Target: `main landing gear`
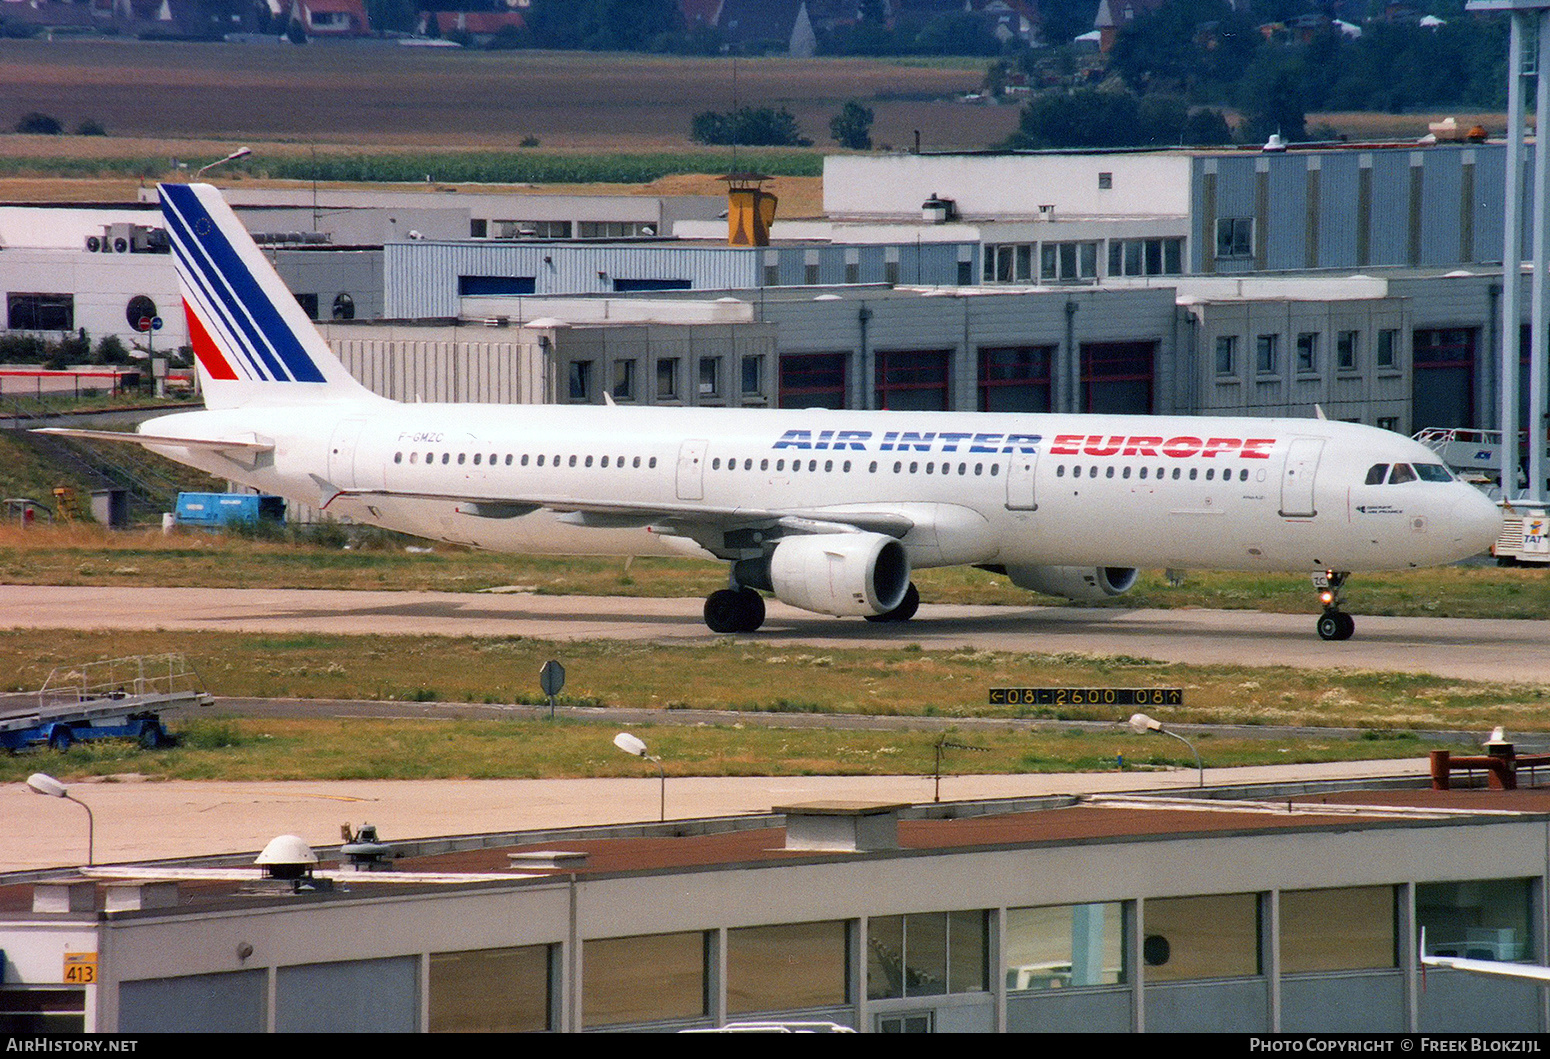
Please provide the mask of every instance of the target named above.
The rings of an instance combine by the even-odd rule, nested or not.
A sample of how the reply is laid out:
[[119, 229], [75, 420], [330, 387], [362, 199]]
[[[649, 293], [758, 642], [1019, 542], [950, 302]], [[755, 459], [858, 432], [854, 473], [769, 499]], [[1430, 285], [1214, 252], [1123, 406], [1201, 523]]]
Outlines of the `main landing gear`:
[[1343, 641], [1349, 639], [1354, 633], [1355, 620], [1341, 609], [1341, 590], [1348, 576], [1347, 572], [1326, 571], [1313, 575], [1312, 580], [1324, 609], [1316, 624], [1318, 634], [1324, 641]]
[[704, 621], [713, 633], [750, 633], [760, 628], [764, 621], [766, 612], [764, 599], [755, 589], [745, 588], [724, 589], [711, 593], [704, 604]]

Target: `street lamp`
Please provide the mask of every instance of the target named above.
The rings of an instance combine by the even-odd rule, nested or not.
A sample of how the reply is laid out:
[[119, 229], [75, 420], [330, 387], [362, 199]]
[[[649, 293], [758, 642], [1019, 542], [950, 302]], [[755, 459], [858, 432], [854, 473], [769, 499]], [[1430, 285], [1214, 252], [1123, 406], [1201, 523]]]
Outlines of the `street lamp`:
[[621, 732], [615, 736], [613, 742], [616, 747], [629, 754], [640, 757], [656, 764], [659, 770], [661, 787], [660, 796], [660, 820], [665, 822], [665, 773], [660, 758], [649, 754], [646, 744], [637, 737], [629, 733]]
[[224, 157], [202, 167], [195, 172], [194, 179], [198, 179], [206, 171], [217, 166], [249, 156], [252, 152], [249, 147], [244, 146]]
[[1153, 731], [1175, 738], [1184, 743], [1196, 758], [1199, 777], [1199, 786], [1203, 787], [1203, 766], [1200, 756], [1192, 743], [1180, 735], [1165, 728], [1162, 723], [1143, 713], [1136, 713], [1129, 718], [1128, 725], [1134, 733], [1143, 735]]
[[66, 786], [56, 779], [43, 773], [35, 773], [28, 777], [26, 782], [29, 789], [38, 794], [65, 799], [81, 806], [88, 813], [88, 866], [93, 866], [94, 836], [94, 818], [89, 806], [69, 794]]

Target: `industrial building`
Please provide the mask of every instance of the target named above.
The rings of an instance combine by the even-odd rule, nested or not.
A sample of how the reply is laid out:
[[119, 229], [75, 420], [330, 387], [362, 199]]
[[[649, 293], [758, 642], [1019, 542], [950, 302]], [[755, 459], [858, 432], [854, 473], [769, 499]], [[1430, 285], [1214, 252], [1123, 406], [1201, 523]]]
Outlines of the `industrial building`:
[[1542, 790], [1426, 792], [1394, 783], [1386, 787], [1303, 784], [1205, 790], [1189, 796], [1112, 795], [912, 806], [830, 803], [782, 807], [766, 816], [393, 842], [339, 849], [307, 851], [298, 838], [272, 842], [259, 869], [252, 856], [39, 872], [0, 878], [0, 1022], [13, 1032], [594, 1030], [711, 1028], [745, 1020], [823, 1021], [864, 1031], [1543, 1032], [1550, 1024], [1544, 995], [1534, 984], [1430, 969], [1421, 981], [1416, 948], [1493, 960], [1543, 962], [1550, 800]]
[[[1326, 416], [1411, 432], [1426, 427], [1492, 427], [1498, 418], [1503, 144], [1382, 145], [1278, 152], [1188, 151], [978, 155], [856, 155], [825, 160], [825, 218], [755, 225], [758, 245], [728, 245], [729, 215], [758, 190], [733, 185], [730, 198], [516, 194], [439, 187], [435, 191], [231, 190], [232, 200], [312, 318], [326, 322], [340, 356], [375, 389], [397, 399], [615, 401], [749, 405]], [[12, 330], [109, 332], [161, 351], [187, 343], [175, 285], [150, 202], [138, 207], [0, 207], [0, 275]], [[731, 299], [750, 308], [732, 321], [697, 317], [691, 305]], [[137, 328], [149, 314], [165, 326], [148, 340]]]

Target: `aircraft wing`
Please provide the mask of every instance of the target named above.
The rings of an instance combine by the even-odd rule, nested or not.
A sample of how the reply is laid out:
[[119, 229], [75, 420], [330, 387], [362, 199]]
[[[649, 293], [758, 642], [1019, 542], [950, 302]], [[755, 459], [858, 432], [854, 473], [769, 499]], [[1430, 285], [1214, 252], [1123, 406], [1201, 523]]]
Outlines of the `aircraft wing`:
[[31, 432], [87, 440], [139, 444], [143, 446], [170, 446], [217, 451], [233, 451], [256, 452], [272, 451], [275, 446], [273, 441], [264, 439], [255, 434], [231, 438], [191, 438], [123, 431], [90, 430], [67, 428], [36, 428]]
[[696, 528], [725, 530], [775, 524], [792, 533], [818, 533], [857, 530], [902, 537], [915, 527], [915, 520], [902, 512], [864, 508], [772, 509], [746, 507], [717, 507], [691, 502], [641, 504], [578, 499], [574, 497], [537, 495], [499, 498], [370, 490], [339, 490], [334, 497], [386, 496], [456, 503], [459, 512], [477, 517], [514, 518], [543, 508], [555, 512], [561, 521], [582, 527], [605, 528], [658, 526], [665, 530], [681, 528], [684, 536], [693, 536]]
[[1421, 955], [1420, 960], [1424, 966], [1451, 969], [1543, 983], [1550, 985], [1550, 967], [1541, 965], [1476, 959]]

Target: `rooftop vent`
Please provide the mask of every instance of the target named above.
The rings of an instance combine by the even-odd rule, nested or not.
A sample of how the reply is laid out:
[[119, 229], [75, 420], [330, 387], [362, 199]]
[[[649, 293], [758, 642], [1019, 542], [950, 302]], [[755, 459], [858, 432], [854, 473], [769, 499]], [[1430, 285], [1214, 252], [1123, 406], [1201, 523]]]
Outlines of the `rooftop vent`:
[[508, 854], [510, 865], [513, 869], [524, 871], [565, 871], [578, 869], [585, 863], [589, 855], [586, 851], [555, 850], [527, 850]]
[[809, 803], [774, 808], [786, 817], [786, 849], [819, 852], [860, 852], [894, 850], [899, 848], [897, 829], [900, 810], [908, 807], [906, 803], [879, 803], [834, 801]]
[[[319, 858], [305, 841], [295, 835], [281, 835], [273, 839], [253, 862], [262, 868], [265, 880], [287, 884], [292, 892], [327, 890], [332, 889], [331, 880], [314, 879], [313, 872]], [[260, 887], [258, 892], [266, 892], [266, 888]]]
[[956, 218], [956, 202], [951, 199], [940, 198], [936, 193], [932, 193], [930, 197], [922, 204], [922, 221], [931, 224], [940, 224]]
[[390, 859], [394, 852], [393, 847], [379, 841], [376, 825], [364, 822], [358, 831], [351, 833], [349, 825], [345, 824], [342, 829], [346, 840], [339, 852], [348, 859], [351, 869], [366, 871], [391, 869]]

